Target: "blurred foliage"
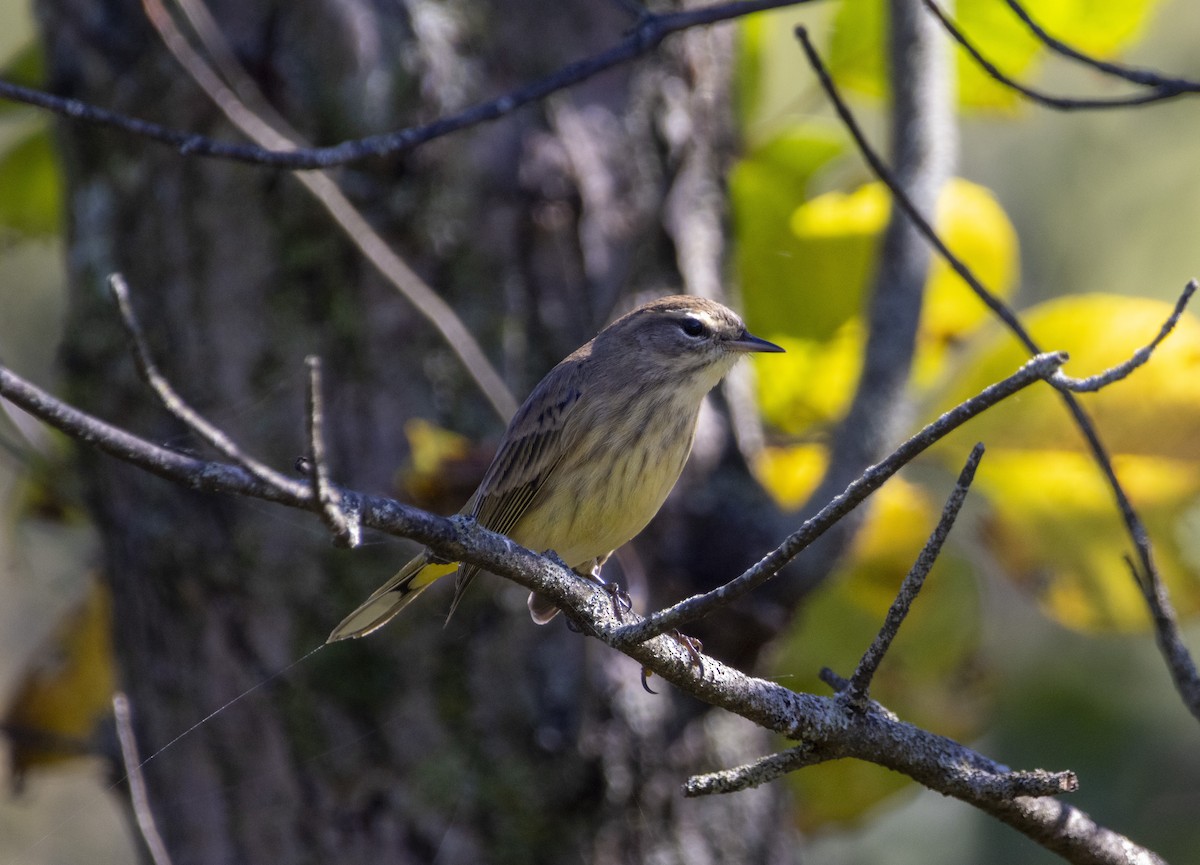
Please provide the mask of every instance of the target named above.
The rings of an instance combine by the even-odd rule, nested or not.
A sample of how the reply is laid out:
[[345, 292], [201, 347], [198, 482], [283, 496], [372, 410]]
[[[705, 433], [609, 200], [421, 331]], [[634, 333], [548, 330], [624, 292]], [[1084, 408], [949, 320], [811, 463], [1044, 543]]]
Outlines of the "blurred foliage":
[[[844, 564], [802, 610], [773, 667], [792, 686], [821, 691], [815, 671], [825, 665], [848, 675], [876, 632], [896, 589], [937, 519], [937, 506], [971, 446], [980, 439], [989, 446], [972, 493], [972, 507], [981, 512], [967, 558], [952, 541], [880, 672], [872, 694], [908, 720], [959, 739], [982, 733], [990, 683], [976, 643], [981, 624], [973, 573], [998, 570], [1060, 624], [1087, 633], [1146, 629], [1146, 608], [1124, 558], [1131, 548], [1110, 490], [1053, 390], [1039, 386], [984, 414], [924, 458], [921, 481], [937, 483], [928, 492], [901, 476], [881, 489]], [[759, 380], [760, 406], [780, 439], [761, 454], [754, 469], [780, 504], [798, 508], [817, 486], [828, 461], [828, 443], [856, 388], [866, 333], [861, 314], [892, 205], [881, 183], [855, 184], [844, 136], [804, 113], [779, 95], [788, 76], [810, 78], [787, 27], [770, 27], [766, 16], [743, 24], [737, 97], [747, 146], [729, 181], [736, 239], [734, 266], [750, 328], [788, 349]], [[1114, 457], [1118, 473], [1155, 539], [1158, 561], [1182, 613], [1200, 609], [1200, 465], [1195, 429], [1200, 428], [1199, 334], [1196, 319], [1186, 318], [1143, 370], [1099, 394], [1082, 397]], [[1028, 356], [953, 271], [934, 255], [910, 384], [917, 427], [1018, 368]], [[1155, 335], [1171, 310], [1163, 303], [1099, 294], [1046, 303], [1021, 312], [1039, 343], [1071, 352], [1070, 372], [1086, 376], [1123, 361]], [[1019, 274], [1017, 233], [996, 197], [983, 186], [953, 178], [940, 195], [934, 221], [941, 237], [993, 293], [1011, 301]], [[887, 96], [883, 41], [885, 6], [881, 0], [842, 0], [832, 12], [826, 56], [838, 85], [874, 97]], [[804, 827], [855, 820], [904, 783], [895, 776], [853, 764], [834, 763], [793, 774]], [[1156, 3], [1052, 0], [1032, 10], [1038, 22], [1084, 50], [1108, 57], [1138, 37]], [[954, 5], [954, 18], [991, 61], [1023, 81], [1034, 74], [1044, 52], [1001, 0], [965, 0]], [[957, 51], [960, 108], [1008, 108], [1015, 100]]]
[[[1076, 427], [1064, 421], [1059, 398], [1050, 388], [1031, 389], [1002, 411], [990, 411], [940, 445], [936, 453], [949, 458], [978, 438], [992, 444], [975, 486], [993, 506], [987, 543], [1006, 574], [1037, 597], [1045, 612], [1067, 626], [1085, 630], [1144, 630], [1149, 624], [1146, 609], [1124, 559], [1131, 549], [1108, 487], [1091, 458]], [[1200, 612], [1200, 545], [1195, 516], [1200, 497], [1200, 404], [1200, 322], [1188, 314], [1149, 362], [1127, 379], [1078, 398], [1095, 421], [1125, 487], [1154, 539], [1158, 563], [1181, 615]], [[1039, 343], [1070, 352], [1069, 373], [1093, 375], [1126, 359], [1150, 339], [1171, 312], [1171, 305], [1160, 301], [1108, 295], [1078, 295], [1041, 304], [1025, 312], [1023, 319]], [[972, 343], [953, 381], [936, 402], [934, 411], [944, 411], [1019, 364], [1025, 354], [1008, 334], [993, 326]]]
[[10, 760], [14, 775], [19, 781], [29, 769], [49, 766], [94, 753], [101, 723], [110, 716], [115, 682], [111, 619], [111, 601], [107, 587], [101, 581], [93, 579], [83, 600], [60, 622], [52, 637], [34, 656], [5, 714], [3, 726], [10, 745]]
[[404, 430], [409, 446], [409, 459], [398, 473], [396, 487], [399, 493], [421, 508], [437, 513], [450, 514], [462, 508], [482, 480], [494, 453], [494, 448], [473, 443], [466, 437], [421, 418], [415, 418], [405, 423]]
[[[61, 231], [61, 176], [53, 149], [47, 115], [23, 104], [0, 100], [0, 237], [0, 241], [9, 242], [15, 236], [41, 238], [55, 236]], [[29, 40], [7, 59], [0, 71], [0, 77], [13, 83], [35, 87], [44, 79], [43, 55], [35, 41]]]
[[61, 226], [61, 177], [52, 148], [51, 138], [45, 124], [38, 124], [0, 154], [0, 188], [5, 191], [0, 197], [0, 233], [14, 233], [25, 236], [46, 237], [58, 234]]

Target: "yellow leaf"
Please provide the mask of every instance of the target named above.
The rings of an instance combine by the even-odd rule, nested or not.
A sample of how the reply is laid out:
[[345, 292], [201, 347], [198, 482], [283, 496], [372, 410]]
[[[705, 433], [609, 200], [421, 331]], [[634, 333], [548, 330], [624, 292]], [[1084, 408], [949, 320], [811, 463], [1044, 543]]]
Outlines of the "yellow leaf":
[[[1148, 623], [1144, 602], [1123, 559], [1133, 551], [1108, 485], [1054, 390], [1040, 385], [986, 412], [940, 445], [956, 452], [978, 439], [990, 447], [975, 485], [991, 504], [987, 544], [1008, 575], [1037, 599], [1047, 613], [1069, 627], [1087, 631], [1143, 629]], [[1128, 378], [1078, 399], [1091, 416], [1112, 458], [1118, 476], [1154, 540], [1157, 561], [1182, 615], [1200, 612], [1200, 534], [1195, 529], [1200, 480], [1200, 322], [1186, 315], [1148, 363]], [[1083, 295], [1047, 301], [1022, 316], [1035, 338], [1048, 349], [1066, 349], [1072, 355], [1066, 371], [1079, 377], [1094, 374], [1123, 361], [1156, 334], [1172, 307], [1160, 301], [1107, 295]], [[943, 411], [1015, 368], [1026, 355], [1010, 336], [994, 327], [980, 336], [960, 367], [962, 372], [936, 410]]]
[[[940, 196], [935, 221], [941, 238], [988, 289], [1001, 298], [1009, 298], [1013, 294], [1018, 274], [1018, 239], [1014, 228], [992, 193], [984, 187], [957, 178], [951, 180]], [[916, 359], [914, 379], [918, 386], [928, 385], [941, 373], [947, 360], [947, 352], [957, 349], [971, 331], [993, 318], [992, 314], [942, 258], [935, 254], [932, 258], [919, 334], [920, 346]]]
[[[1079, 399], [1094, 419], [1109, 449], [1116, 453], [1152, 455], [1192, 461], [1200, 458], [1200, 321], [1187, 314], [1146, 365], [1131, 376], [1094, 394], [1081, 394]], [[1096, 294], [1073, 296], [1050, 301], [1026, 311], [1021, 317], [1034, 337], [1047, 350], [1067, 350], [1071, 358], [1064, 371], [1079, 378], [1095, 374], [1124, 361], [1156, 335], [1172, 308], [1170, 304], [1149, 299]], [[1058, 396], [1047, 386], [1037, 386], [979, 417], [950, 440], [961, 447], [982, 439], [990, 446], [1036, 450], [1085, 450], [1085, 443], [1063, 410]], [[960, 373], [939, 403], [939, 413], [1010, 373], [1028, 358], [1026, 353], [1005, 330], [994, 324], [979, 338], [959, 365]]]
[[787, 509], [797, 509], [808, 499], [824, 474], [828, 463], [828, 448], [818, 444], [804, 444], [788, 447], [767, 447], [760, 452], [755, 467], [755, 474], [761, 484], [780, 505]]
[[[1149, 624], [1145, 603], [1124, 558], [1133, 552], [1109, 488], [1092, 459], [1079, 452], [991, 450], [983, 462], [975, 487], [990, 502], [991, 512], [985, 535], [986, 544], [1006, 572], [1022, 588], [1036, 597], [1044, 612], [1064, 625], [1083, 631], [1141, 631]], [[1116, 456], [1115, 469], [1155, 541], [1156, 558], [1180, 614], [1200, 612], [1200, 584], [1195, 571], [1196, 539], [1188, 536], [1189, 522], [1200, 494], [1200, 466], [1161, 457]]]
[[777, 356], [782, 362], [757, 376], [760, 409], [773, 426], [784, 432], [797, 435], [813, 427], [832, 423], [844, 413], [861, 370], [863, 340], [864, 336], [859, 321], [853, 318], [827, 341], [803, 340], [774, 333], [771, 338], [787, 351]]

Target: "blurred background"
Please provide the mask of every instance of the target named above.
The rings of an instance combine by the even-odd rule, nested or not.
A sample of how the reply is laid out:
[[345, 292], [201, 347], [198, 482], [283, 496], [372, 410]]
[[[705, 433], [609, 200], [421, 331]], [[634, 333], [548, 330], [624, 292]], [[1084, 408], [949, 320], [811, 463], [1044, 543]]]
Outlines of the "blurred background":
[[[1012, 411], [984, 417], [888, 487], [845, 561], [766, 648], [728, 650], [789, 687], [826, 693], [815, 674], [825, 664], [848, 675], [936, 516], [952, 475], [976, 438], [990, 447], [963, 521], [876, 685], [877, 698], [907, 718], [1016, 768], [1074, 769], [1082, 787], [1069, 801], [1172, 861], [1187, 861], [1200, 846], [1200, 731], [1173, 690], [1120, 556], [1128, 549], [1113, 507], [1054, 399], [1029, 393]], [[728, 105], [737, 143], [718, 167], [732, 241], [723, 263], [754, 331], [788, 346], [786, 371], [756, 369], [767, 446], [746, 459], [780, 508], [799, 507], [823, 471], [828, 433], [847, 405], [863, 337], [858, 311], [887, 206], [831, 116], [790, 34], [797, 21], [814, 28], [875, 141], [887, 138], [870, 33], [874, 4], [847, 0], [725, 24], [727, 48], [693, 40], [688, 51], [711, 51], [734, 93]], [[1013, 100], [964, 75], [960, 83], [958, 178], [938, 225], [992, 288], [1012, 299], [1047, 348], [1070, 348], [1073, 375], [1089, 375], [1148, 340], [1188, 279], [1200, 275], [1200, 116], [1194, 98], [1114, 111], [1053, 112]], [[86, 508], [100, 488], [79, 481], [69, 446], [8, 405], [0, 411], [0, 704], [7, 706], [9, 790], [0, 798], [0, 860], [31, 863], [128, 862], [139, 853], [113, 760], [109, 697], [115, 686], [137, 690], [116, 671], [106, 573], [115, 563]], [[104, 170], [145, 194], [156, 182], [119, 173], [149, 149], [157, 165], [180, 158], [155, 144], [124, 140], [130, 164], [71, 155], [65, 173], [47, 116], [5, 102], [0, 109], [0, 357], [13, 370], [56, 393], [79, 396], [82, 349], [60, 349], [69, 294], [102, 294], [80, 278], [82, 218], [110, 219], [111, 207], [84, 189], [90, 171]], [[781, 809], [803, 836], [802, 859], [824, 863], [1051, 863], [1055, 858], [990, 818], [872, 766], [837, 763], [796, 774]], [[1091, 404], [1147, 523], [1181, 612], [1200, 609], [1200, 479], [1195, 321], [1189, 318], [1150, 367]], [[495, 241], [517, 217], [497, 209], [456, 230], [459, 203], [444, 194], [411, 259], [489, 349], [518, 399], [546, 366], [592, 333], [629, 288], [662, 293], [672, 277], [642, 257], [576, 276], [592, 305], [583, 320], [566, 315], [573, 295], [521, 294], [510, 272], [497, 273], [493, 292], [508, 317], [533, 325], [499, 327], [493, 308], [473, 305], [464, 286], [490, 275], [478, 261], [444, 263], [438, 243], [457, 249], [463, 231]], [[460, 490], [444, 478], [451, 468], [485, 464], [490, 420], [453, 356], [434, 346], [411, 380], [379, 360], [375, 383], [411, 385], [421, 394], [377, 410], [372, 389], [341, 393], [338, 407], [389, 420], [357, 446], [376, 450], [377, 471], [352, 463], [345, 480], [404, 493], [449, 513]], [[915, 424], [1013, 369], [1022, 357], [959, 286], [931, 285], [908, 408]], [[1110, 57], [1197, 79], [1200, 10], [1181, 0], [1128, 3], [1029, 4], [1066, 41], [1093, 39]], [[310, 349], [299, 335], [223, 402], [201, 385], [200, 404], [286, 459], [299, 440], [263, 427], [264, 406], [295, 405], [304, 373], [287, 359]], [[344, 347], [356, 338], [336, 298], [280, 314], [270, 266], [247, 260], [245, 283], [267, 299], [248, 302], [242, 327], [320, 322], [326, 351], [367, 367], [377, 362]], [[349, 169], [339, 178], [379, 225], [405, 224], [410, 188], [436, 184], [431, 160]], [[562, 205], [546, 182], [510, 196], [543, 197], [533, 270], [553, 275], [555, 242], [594, 268], [587, 244], [623, 236], [596, 210], [564, 229]], [[303, 707], [300, 738], [335, 725], [308, 701], [349, 665], [368, 670], [387, 689], [401, 650], [381, 661], [363, 651], [324, 668], [299, 667], [271, 686], [274, 701]], [[253, 657], [226, 689], [182, 696], [178, 717], [196, 720], [311, 647], [299, 626]], [[0, 64], [9, 79], [37, 80], [46, 68], [28, 3], [0, 0]], [[405, 551], [379, 543], [361, 559], [320, 560], [331, 574], [361, 572], [338, 599], [300, 613], [305, 627], [322, 634]], [[1093, 72], [1031, 51], [1012, 65], [1018, 76], [1058, 95], [1124, 92]], [[469, 135], [454, 155], [551, 161], [580, 153], [518, 142], [504, 121]], [[532, 76], [510, 67], [493, 80], [486, 49], [463, 93], [424, 94], [427, 112]], [[471, 809], [449, 793], [447, 802], [423, 802], [444, 841], [425, 861], [457, 861], [452, 829]], [[423, 332], [400, 299], [365, 279], [360, 308]], [[278, 192], [256, 215], [268, 236], [312, 218], [289, 210], [287, 192]], [[319, 240], [290, 250], [307, 274], [355, 254]], [[246, 505], [253, 522], [280, 523], [306, 542], [321, 543], [319, 527], [299, 516]], [[327, 138], [376, 130], [367, 109], [306, 131]], [[473, 14], [454, 4], [423, 3], [425, 35]], [[630, 103], [667, 128], [670, 85]], [[211, 310], [164, 311], [161, 346]], [[588, 46], [558, 45], [567, 59], [620, 37], [616, 10]], [[356, 729], [373, 749], [395, 747], [378, 718]], [[544, 110], [555, 135], [570, 139], [570, 102]], [[959, 4], [985, 26], [1001, 13], [1002, 0]], [[234, 168], [221, 180], [231, 201], [254, 169]], [[475, 616], [514, 616], [511, 592]], [[157, 746], [189, 725], [159, 720]], [[394, 186], [386, 200], [363, 190], [381, 177]], [[163, 256], [205, 256], [204, 248], [162, 247]], [[530, 348], [540, 327], [558, 334], [556, 344]], [[144, 254], [157, 249], [143, 232], [128, 238]], [[395, 417], [427, 419], [401, 436]], [[86, 346], [88, 329], [76, 314], [73, 340]], [[120, 360], [120, 339], [92, 354]], [[439, 712], [463, 695], [434, 692]], [[583, 135], [603, 133], [580, 108]], [[319, 599], [314, 576], [301, 576], [302, 590]], [[1189, 625], [1189, 645], [1200, 651], [1200, 628]], [[304, 759], [325, 759], [323, 739]], [[237, 262], [237, 244], [214, 255]], [[277, 81], [281, 101], [297, 98]], [[124, 110], [157, 116], [135, 102]], [[437, 609], [424, 629], [441, 628]]]

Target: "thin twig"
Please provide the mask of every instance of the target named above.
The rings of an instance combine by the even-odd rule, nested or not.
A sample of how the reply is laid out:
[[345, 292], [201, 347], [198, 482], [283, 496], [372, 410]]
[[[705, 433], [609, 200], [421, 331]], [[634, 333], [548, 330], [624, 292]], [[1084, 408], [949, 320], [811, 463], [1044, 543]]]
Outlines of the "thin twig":
[[[515, 412], [518, 404], [480, 346], [455, 312], [383, 239], [342, 192], [333, 179], [326, 172], [298, 172], [293, 175], [318, 200], [350, 240], [386, 280], [436, 328], [505, 424]], [[167, 47], [186, 71], [233, 124], [261, 146], [282, 150], [296, 149], [300, 137], [255, 91], [252, 81], [236, 67], [228, 68], [234, 62], [232, 53], [226, 49], [203, 3], [188, 3], [185, 10], [216, 56], [226, 57], [226, 74], [234, 76], [241, 92], [252, 98], [258, 109], [252, 110], [222, 80], [184, 38], [159, 0], [143, 0], [143, 10]]]
[[308, 468], [315, 498], [318, 503], [321, 517], [333, 535], [336, 545], [347, 548], [357, 547], [361, 541], [361, 524], [356, 510], [343, 507], [340, 495], [330, 486], [326, 461], [323, 428], [324, 416], [320, 359], [315, 356], [308, 356], [305, 361], [309, 371], [309, 380], [307, 398], [310, 457]]
[[621, 628], [612, 636], [615, 644], [621, 646], [631, 645], [685, 625], [714, 611], [771, 579], [779, 570], [914, 458], [951, 431], [1007, 397], [1036, 382], [1048, 379], [1068, 359], [1064, 353], [1049, 353], [1035, 357], [1010, 376], [990, 386], [932, 422], [897, 448], [890, 456], [868, 468], [839, 495], [827, 504], [773, 551], [741, 575], [720, 587], [704, 594], [693, 596], [670, 607], [652, 614], [641, 621]]
[[1107, 109], [1135, 107], [1159, 102], [1179, 96], [1189, 90], [1165, 84], [1156, 85], [1151, 91], [1115, 97], [1073, 98], [1052, 95], [1020, 83], [1002, 71], [984, 56], [981, 52], [949, 18], [933, 0], [922, 0], [925, 6], [939, 21], [948, 34], [969, 54], [975, 62], [989, 77], [1037, 104], [1062, 111]]
[[520, 108], [654, 50], [666, 37], [687, 29], [742, 17], [755, 12], [798, 5], [812, 0], [742, 0], [665, 14], [646, 14], [624, 38], [604, 51], [572, 63], [539, 80], [430, 123], [322, 147], [279, 150], [221, 141], [191, 132], [179, 130], [83, 102], [0, 80], [0, 98], [29, 104], [75, 120], [113, 128], [177, 147], [181, 154], [213, 157], [296, 170], [332, 167], [371, 157], [407, 152], [437, 138], [505, 116]]
[[1040, 26], [1016, 0], [1005, 0], [1017, 16], [1043, 44], [1060, 55], [1082, 63], [1096, 70], [1142, 86], [1165, 89], [1173, 89], [1183, 92], [1200, 92], [1200, 82], [1182, 78], [1165, 76], [1158, 72], [1105, 61], [1090, 56], [1052, 36]]
[[980, 443], [973, 448], [961, 472], [954, 489], [944, 507], [941, 518], [910, 571], [906, 576], [878, 634], [864, 654], [851, 678], [849, 687], [844, 693], [852, 707], [864, 711], [871, 681], [922, 587], [926, 577], [935, 562], [965, 500], [985, 447]]
[[[1153, 615], [1156, 638], [1160, 651], [1165, 657], [1171, 670], [1187, 670], [1193, 663], [1192, 656], [1184, 641], [1175, 619], [1174, 609], [1162, 581], [1139, 573], [1138, 565], [1127, 555], [1125, 560], [1135, 581], [1141, 590]], [[1200, 706], [1200, 677], [1176, 677], [1176, 686], [1180, 689], [1187, 707]]]
[[130, 301], [128, 285], [121, 274], [115, 273], [108, 277], [108, 285], [120, 312], [121, 318], [131, 342], [136, 365], [143, 380], [150, 386], [166, 409], [202, 439], [228, 459], [241, 466], [264, 483], [275, 483], [280, 478], [272, 469], [244, 452], [221, 430], [209, 422], [184, 401], [167, 379], [161, 374], [152, 360], [144, 334]]
[[132, 723], [130, 704], [125, 694], [119, 691], [114, 694], [112, 699], [116, 728], [133, 810], [137, 826], [144, 840], [154, 865], [170, 865], [172, 861], [157, 827], [150, 804]]
[[1199, 287], [1196, 279], [1189, 281], [1170, 315], [1161, 328], [1157, 336], [1148, 344], [1139, 349], [1127, 360], [1095, 375], [1082, 379], [1070, 377], [1060, 372], [1051, 379], [1051, 384], [1058, 388], [1076, 392], [1095, 392], [1112, 383], [1125, 378], [1148, 361], [1157, 347], [1177, 325], [1191, 297]]
[[[1175, 685], [1193, 715], [1200, 718], [1200, 673], [1189, 653], [1166, 653], [1166, 646], [1182, 646], [1177, 617], [1161, 579], [1146, 529], [1117, 477], [1110, 457], [1091, 419], [1074, 396], [1065, 389], [1058, 388], [1060, 396], [1085, 439], [1113, 494], [1125, 526], [1138, 555], [1141, 572], [1152, 587], [1146, 594], [1154, 621], [1159, 645], [1163, 650]], [[832, 104], [873, 172], [889, 189], [896, 204], [901, 207], [928, 241], [989, 309], [1002, 321], [1031, 354], [1038, 354], [1041, 349], [1012, 310], [997, 296], [987, 289], [961, 259], [954, 255], [898, 184], [892, 173], [871, 146], [838, 90], [804, 28], [795, 31], [808, 60]]]
[[802, 743], [796, 747], [761, 758], [751, 763], [724, 770], [692, 776], [681, 786], [684, 797], [695, 798], [703, 796], [730, 793], [750, 789], [775, 780], [802, 768], [823, 762], [823, 758], [817, 757], [815, 749], [811, 743]]
[[[689, 798], [736, 792], [759, 786], [801, 769], [836, 758], [807, 742], [788, 750], [767, 756], [751, 763], [725, 770], [693, 776], [682, 785], [682, 793]], [[1077, 791], [1079, 785], [1077, 775], [1070, 771], [1055, 772], [1044, 770], [991, 772], [974, 768], [967, 770], [973, 775], [972, 782], [980, 795], [1000, 801], [1023, 797], [1044, 797]]]

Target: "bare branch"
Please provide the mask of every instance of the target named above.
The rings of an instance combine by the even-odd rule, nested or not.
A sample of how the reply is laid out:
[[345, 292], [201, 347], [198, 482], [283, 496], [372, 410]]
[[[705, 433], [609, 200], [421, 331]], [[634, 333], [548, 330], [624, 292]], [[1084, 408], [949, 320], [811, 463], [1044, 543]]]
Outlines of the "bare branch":
[[690, 597], [637, 623], [621, 628], [613, 637], [617, 646], [628, 646], [674, 629], [707, 615], [769, 580], [785, 565], [925, 449], [964, 423], [1002, 400], [1035, 382], [1049, 379], [1067, 359], [1064, 353], [1048, 353], [1033, 358], [1011, 376], [989, 387], [935, 420], [900, 446], [888, 457], [865, 470], [862, 475], [806, 522], [777, 548], [744, 573], [722, 586], [707, 593]]
[[[752, 763], [726, 770], [694, 776], [682, 785], [684, 796], [691, 797], [729, 793], [760, 786], [795, 771], [833, 759], [831, 755], [823, 755], [810, 743], [804, 743], [789, 750], [770, 755]], [[1002, 801], [1022, 797], [1042, 797], [1078, 791], [1078, 779], [1074, 771], [1054, 772], [1043, 770], [1019, 771], [1006, 771], [995, 774], [972, 769], [978, 776], [974, 783], [979, 795]]]
[[1177, 324], [1198, 286], [1197, 280], [1193, 279], [1189, 281], [1170, 315], [1155, 338], [1148, 344], [1139, 349], [1126, 361], [1100, 373], [1086, 378], [1080, 379], [1064, 375], [1060, 372], [1051, 379], [1051, 383], [1056, 387], [1074, 392], [1095, 392], [1112, 383], [1123, 379], [1148, 361], [1157, 347], [1169, 334]]
[[[1167, 647], [1184, 647], [1174, 611], [1162, 583], [1145, 526], [1116, 475], [1111, 459], [1091, 419], [1075, 397], [1065, 389], [1059, 388], [1059, 394], [1088, 445], [1113, 494], [1130, 538], [1137, 552], [1141, 571], [1154, 589], [1145, 593], [1156, 628], [1156, 637], [1178, 691], [1193, 715], [1200, 720], [1200, 674], [1186, 649], [1168, 652]], [[1031, 354], [1038, 354], [1041, 349], [1012, 310], [997, 296], [985, 287], [963, 261], [953, 254], [895, 180], [893, 174], [871, 147], [855, 118], [842, 98], [804, 28], [795, 31], [808, 60], [832, 104], [873, 172], [889, 189], [896, 204], [904, 210], [926, 239], [990, 310], [1000, 319]]]
[[950, 36], [965, 50], [969, 53], [978, 66], [994, 80], [1020, 94], [1036, 104], [1062, 111], [1087, 110], [1134, 107], [1159, 102], [1176, 97], [1196, 89], [1182, 86], [1183, 82], [1175, 84], [1161, 83], [1154, 85], [1151, 91], [1122, 96], [1105, 98], [1070, 98], [1051, 95], [1017, 82], [989, 61], [936, 4], [933, 0], [921, 0], [924, 4], [939, 21]]
[[172, 861], [157, 827], [150, 804], [135, 735], [133, 729], [130, 705], [125, 693], [117, 691], [112, 699], [116, 728], [123, 762], [126, 774], [124, 779], [129, 783], [130, 799], [136, 823], [154, 865], [171, 865]]
[[741, 0], [666, 14], [647, 13], [626, 36], [609, 49], [570, 64], [544, 78], [430, 123], [317, 148], [279, 150], [215, 140], [205, 136], [172, 128], [76, 100], [0, 80], [0, 98], [32, 105], [75, 120], [109, 127], [174, 146], [183, 155], [207, 156], [295, 170], [334, 167], [370, 157], [404, 153], [435, 139], [509, 114], [517, 109], [654, 50], [667, 37], [679, 31], [733, 19], [761, 11], [798, 5], [811, 0]]
[[870, 683], [923, 585], [925, 578], [935, 562], [963, 504], [984, 451], [983, 444], [976, 444], [962, 470], [952, 493], [945, 505], [940, 520], [910, 571], [906, 576], [878, 634], [861, 659], [845, 693], [851, 705], [859, 711], [865, 710]]
[[1060, 55], [1075, 60], [1102, 72], [1142, 86], [1166, 89], [1175, 89], [1181, 92], [1200, 92], [1200, 82], [1174, 77], [1168, 77], [1151, 70], [1141, 69], [1094, 58], [1070, 46], [1047, 33], [1016, 0], [1005, 0], [1017, 16], [1043, 44]]
[[[505, 424], [517, 409], [516, 401], [472, 334], [453, 310], [386, 242], [325, 172], [298, 172], [293, 175], [318, 200], [350, 240], [387, 281], [435, 327], [502, 420]], [[262, 147], [295, 151], [300, 137], [255, 89], [252, 80], [238, 68], [233, 54], [225, 45], [203, 3], [190, 2], [183, 8], [212, 51], [225, 59], [225, 74], [234, 76], [241, 91], [257, 105], [253, 111], [222, 80], [184, 38], [159, 0], [143, 0], [144, 11], [167, 47], [192, 78], [233, 124]]]
[[340, 495], [329, 484], [323, 433], [323, 406], [320, 359], [315, 356], [308, 356], [305, 361], [309, 371], [309, 381], [307, 397], [308, 409], [308, 432], [311, 458], [308, 465], [314, 495], [319, 504], [319, 511], [322, 519], [333, 535], [337, 545], [348, 548], [357, 547], [361, 541], [361, 524], [356, 510], [342, 508]]
[[775, 780], [797, 770], [823, 761], [815, 756], [812, 744], [804, 743], [791, 749], [764, 757], [751, 763], [725, 770], [693, 776], [682, 784], [683, 795], [689, 798], [730, 793], [753, 788]]
[[158, 370], [151, 357], [143, 331], [130, 302], [128, 286], [121, 274], [111, 274], [107, 282], [120, 312], [121, 318], [131, 342], [136, 365], [141, 377], [154, 391], [165, 408], [223, 456], [240, 466], [266, 484], [274, 484], [281, 478], [275, 471], [245, 453], [222, 431], [210, 423], [186, 403], [169, 382]]
[[[1126, 562], [1130, 569], [1132, 577], [1136, 581], [1148, 603], [1153, 617], [1156, 637], [1161, 652], [1167, 659], [1171, 672], [1194, 670], [1193, 661], [1178, 626], [1176, 612], [1161, 580], [1139, 572], [1136, 563], [1127, 556]], [[1200, 676], [1176, 674], [1175, 683], [1183, 696], [1185, 703], [1196, 716], [1196, 706], [1200, 706]]]

